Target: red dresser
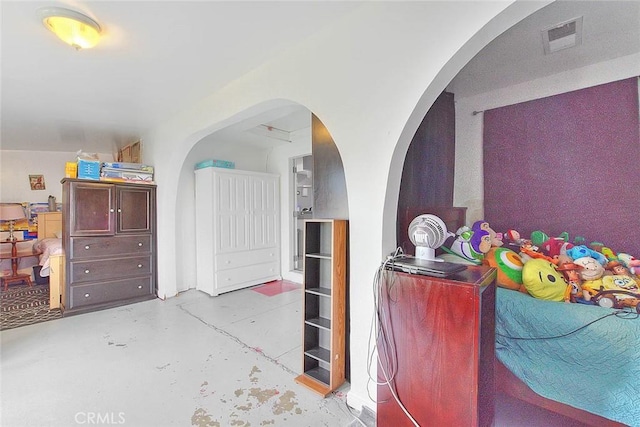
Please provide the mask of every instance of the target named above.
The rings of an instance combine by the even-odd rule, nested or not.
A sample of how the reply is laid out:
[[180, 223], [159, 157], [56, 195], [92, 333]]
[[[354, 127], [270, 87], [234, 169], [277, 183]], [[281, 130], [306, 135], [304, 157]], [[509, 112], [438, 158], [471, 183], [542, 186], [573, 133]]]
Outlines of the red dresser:
[[[444, 279], [386, 271], [381, 285], [380, 307], [381, 319], [385, 326], [387, 344], [379, 336], [378, 351], [386, 372], [395, 371], [392, 384], [400, 401], [420, 426], [490, 426], [493, 422], [495, 403], [494, 359], [495, 349], [495, 272], [494, 268], [470, 266], [467, 270]], [[377, 423], [381, 427], [413, 426], [412, 422], [404, 413], [387, 385], [378, 385]], [[379, 381], [385, 378], [380, 363], [378, 369]]]

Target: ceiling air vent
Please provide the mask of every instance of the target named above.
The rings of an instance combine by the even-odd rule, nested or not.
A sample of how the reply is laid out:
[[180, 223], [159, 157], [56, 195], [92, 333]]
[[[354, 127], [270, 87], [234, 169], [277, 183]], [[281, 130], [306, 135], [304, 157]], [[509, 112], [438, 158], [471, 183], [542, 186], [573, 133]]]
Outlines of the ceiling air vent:
[[569, 48], [580, 45], [582, 40], [582, 26], [583, 18], [579, 17], [574, 19], [557, 24], [542, 31], [543, 43], [545, 54], [549, 54], [560, 50]]

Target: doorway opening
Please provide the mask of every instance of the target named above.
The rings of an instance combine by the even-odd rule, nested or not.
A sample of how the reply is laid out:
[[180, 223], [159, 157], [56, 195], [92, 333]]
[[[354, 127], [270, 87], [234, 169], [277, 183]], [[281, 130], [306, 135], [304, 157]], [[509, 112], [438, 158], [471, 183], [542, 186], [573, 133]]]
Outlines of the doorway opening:
[[303, 241], [304, 219], [313, 218], [313, 155], [307, 155], [292, 159], [293, 165], [292, 169], [293, 195], [294, 206], [292, 226], [292, 238], [293, 242], [292, 261], [293, 271], [303, 271]]

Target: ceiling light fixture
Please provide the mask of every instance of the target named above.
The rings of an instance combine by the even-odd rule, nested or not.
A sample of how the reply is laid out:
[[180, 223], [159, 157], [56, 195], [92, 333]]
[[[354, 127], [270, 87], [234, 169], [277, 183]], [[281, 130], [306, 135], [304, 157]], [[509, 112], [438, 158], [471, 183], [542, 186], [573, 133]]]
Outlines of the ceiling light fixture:
[[84, 14], [72, 10], [56, 7], [45, 7], [38, 11], [44, 25], [66, 43], [78, 50], [94, 47], [98, 42], [100, 37], [101, 29], [98, 23]]

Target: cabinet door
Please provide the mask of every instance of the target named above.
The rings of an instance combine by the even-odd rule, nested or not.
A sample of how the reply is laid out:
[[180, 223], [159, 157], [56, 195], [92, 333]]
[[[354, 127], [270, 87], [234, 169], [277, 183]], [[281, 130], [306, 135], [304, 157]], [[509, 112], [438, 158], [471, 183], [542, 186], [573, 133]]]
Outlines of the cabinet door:
[[253, 214], [250, 237], [251, 237], [251, 249], [259, 249], [278, 246], [279, 237], [278, 228], [279, 188], [279, 182], [278, 177], [251, 177], [252, 197], [252, 208]]
[[250, 199], [249, 195], [250, 189], [250, 178], [246, 175], [238, 175], [222, 173], [216, 173], [214, 177], [214, 204], [213, 208], [216, 213], [217, 223], [214, 227], [216, 253], [241, 251], [250, 249]]
[[154, 205], [154, 188], [147, 188], [118, 186], [116, 190], [118, 219], [117, 228], [117, 233], [128, 233], [151, 232], [153, 225], [153, 213], [152, 208]]
[[96, 235], [113, 235], [115, 232], [115, 211], [114, 207], [115, 199], [114, 195], [115, 189], [114, 185], [100, 183], [70, 182], [69, 231], [71, 236]]

